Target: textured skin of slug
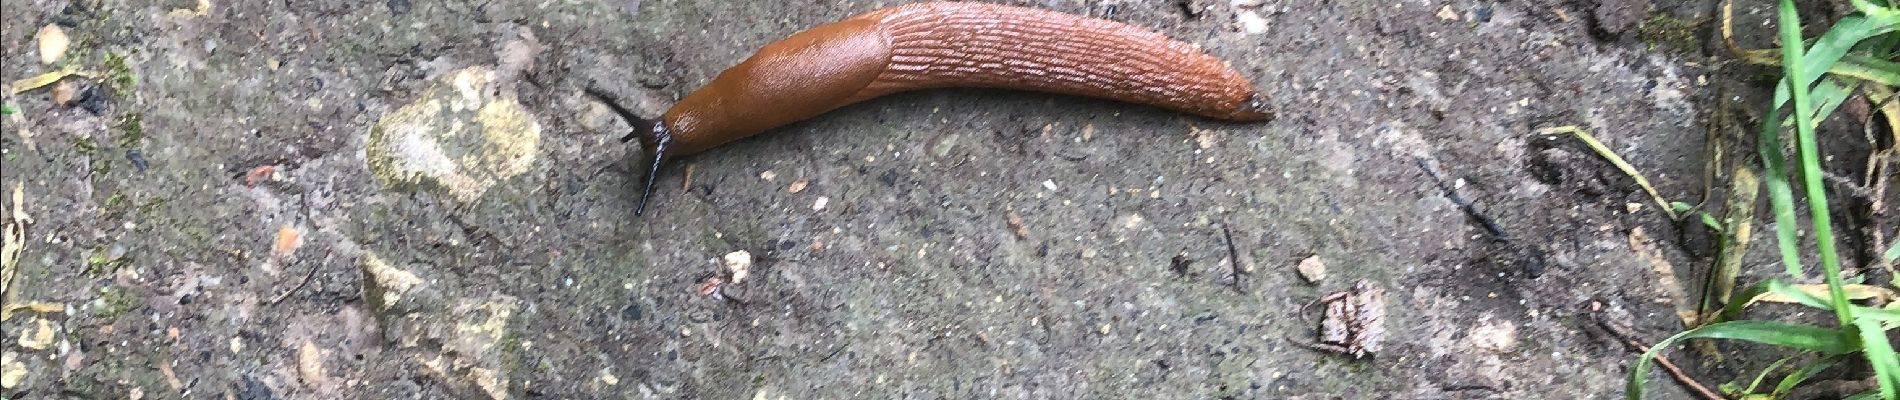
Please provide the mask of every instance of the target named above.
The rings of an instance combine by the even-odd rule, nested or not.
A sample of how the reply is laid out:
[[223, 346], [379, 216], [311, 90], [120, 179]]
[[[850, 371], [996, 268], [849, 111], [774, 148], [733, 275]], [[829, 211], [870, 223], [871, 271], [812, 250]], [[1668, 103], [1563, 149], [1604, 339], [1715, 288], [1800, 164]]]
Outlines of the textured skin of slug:
[[850, 104], [893, 93], [932, 88], [965, 87], [1016, 89], [1111, 99], [1233, 121], [1259, 121], [1272, 119], [1262, 96], [1249, 81], [1226, 64], [1190, 45], [1153, 31], [1117, 22], [1038, 9], [978, 3], [930, 2], [885, 8], [804, 31], [766, 46], [740, 64], [729, 69], [669, 109], [662, 120], [672, 132], [676, 154], [695, 153]]

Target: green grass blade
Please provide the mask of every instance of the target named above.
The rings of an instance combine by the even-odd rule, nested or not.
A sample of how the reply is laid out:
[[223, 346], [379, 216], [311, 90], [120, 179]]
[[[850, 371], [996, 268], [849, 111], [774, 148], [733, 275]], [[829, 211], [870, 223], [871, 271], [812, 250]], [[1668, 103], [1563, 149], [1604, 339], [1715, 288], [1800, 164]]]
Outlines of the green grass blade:
[[1741, 393], [1746, 394], [1753, 394], [1767, 378], [1772, 373], [1786, 364], [1801, 356], [1797, 354], [1782, 358], [1771, 364], [1760, 372]]
[[1832, 68], [1832, 72], [1861, 79], [1877, 82], [1889, 86], [1900, 86], [1900, 63], [1865, 56], [1853, 55], [1848, 55]]
[[1900, 321], [1900, 309], [1866, 307], [1856, 306], [1855, 314], [1858, 318], [1876, 321], [1877, 322], [1889, 322]]
[[1796, 229], [1797, 221], [1795, 214], [1791, 185], [1789, 181], [1780, 127], [1783, 120], [1779, 105], [1788, 102], [1791, 76], [1784, 76], [1777, 87], [1774, 101], [1768, 108], [1758, 135], [1757, 149], [1762, 161], [1764, 172], [1764, 185], [1768, 192], [1774, 223], [1776, 243], [1787, 274], [1792, 278], [1801, 279], [1803, 267], [1800, 259]]
[[1808, 364], [1784, 377], [1771, 393], [1770, 398], [1780, 399], [1804, 382], [1831, 367], [1838, 364], [1846, 358], [1842, 356], [1829, 356], [1815, 362]]
[[1748, 286], [1742, 291], [1732, 296], [1715, 322], [1723, 322], [1737, 319], [1742, 311], [1753, 302], [1755, 298], [1770, 291], [1772, 286], [1781, 282], [1774, 280], [1768, 280]]
[[[1853, 320], [1845, 293], [1841, 288], [1840, 265], [1831, 226], [1831, 216], [1826, 198], [1824, 179], [1820, 166], [1818, 144], [1813, 132], [1815, 124], [1810, 115], [1813, 108], [1806, 84], [1794, 84], [1805, 79], [1790, 82], [1790, 92], [1794, 107], [1793, 117], [1795, 121], [1798, 159], [1811, 221], [1814, 226], [1813, 234], [1824, 272], [1824, 277], [1830, 287], [1830, 297], [1837, 317], [1842, 325], [1850, 324]], [[1806, 77], [1810, 62], [1803, 55], [1799, 18], [1792, 0], [1780, 0], [1778, 28], [1782, 42], [1785, 76]], [[1817, 41], [1814, 52], [1836, 51], [1843, 55], [1854, 42], [1841, 43]], [[1832, 65], [1831, 60], [1823, 65]]]
[[[1882, 400], [1881, 393], [1874, 391], [1867, 391], [1843, 398], [1842, 400]], [[1885, 398], [1891, 399], [1891, 397], [1887, 397]]]
[[1816, 111], [1811, 114], [1810, 121], [1819, 121], [1830, 115], [1853, 94], [1854, 89], [1859, 86], [1859, 82], [1850, 78], [1840, 79], [1823, 79], [1818, 82], [1810, 94], [1818, 106]]
[[[1856, 9], [1862, 13], [1872, 15], [1891, 14], [1900, 14], [1900, 10], [1895, 10], [1878, 5], [1868, 0], [1852, 0], [1851, 2]], [[1900, 18], [1900, 15], [1895, 15], [1894, 18]]]
[[1900, 259], [1900, 241], [1896, 241], [1896, 243], [1892, 244], [1884, 253], [1883, 257], [1885, 261], [1890, 263]]
[[1896, 356], [1893, 346], [1880, 326], [1880, 322], [1867, 318], [1856, 319], [1855, 325], [1860, 336], [1866, 357], [1873, 368], [1880, 387], [1881, 398], [1888, 399], [1900, 398], [1900, 357]]
[[[1845, 17], [1838, 21], [1806, 51], [1805, 58], [1798, 46], [1786, 45], [1804, 43], [1799, 40], [1791, 42], [1787, 41], [1786, 28], [1793, 28], [1793, 36], [1800, 40], [1799, 33], [1798, 18], [1782, 18], [1781, 24], [1794, 26], [1783, 28], [1782, 49], [1784, 60], [1801, 60], [1798, 66], [1803, 75], [1793, 75], [1799, 77], [1802, 88], [1810, 85], [1834, 65], [1858, 43], [1868, 38], [1895, 30], [1891, 20], [1858, 14]], [[1795, 16], [1795, 11], [1789, 8], [1786, 13], [1790, 16]], [[1786, 57], [1791, 50], [1797, 58]]]
[[[1814, 48], [1804, 57], [1796, 58], [1800, 63], [1781, 62], [1784, 68], [1798, 73], [1787, 74], [1776, 87], [1773, 101], [1767, 110], [1757, 141], [1759, 153], [1763, 161], [1765, 184], [1774, 216], [1776, 243], [1787, 273], [1794, 278], [1802, 277], [1802, 265], [1800, 259], [1793, 197], [1780, 130], [1783, 120], [1780, 107], [1792, 98], [1791, 89], [1807, 87], [1820, 78], [1821, 74], [1842, 57], [1855, 43], [1893, 29], [1893, 20], [1860, 15], [1851, 15], [1840, 20], [1816, 41]], [[1784, 22], [1794, 32], [1795, 40], [1783, 43], [1795, 44], [1802, 43], [1799, 39], [1798, 22]], [[1783, 51], [1798, 54], [1802, 51], [1796, 45], [1785, 45]], [[1795, 110], [1809, 110], [1798, 106]]]
[[1652, 359], [1681, 340], [1697, 338], [1740, 340], [1818, 352], [1828, 355], [1843, 354], [1859, 350], [1858, 344], [1845, 338], [1840, 331], [1816, 326], [1769, 321], [1758, 321], [1744, 320], [1712, 324], [1679, 333], [1654, 345], [1639, 358], [1635, 367], [1631, 370], [1626, 386], [1626, 398], [1633, 400], [1641, 399]]

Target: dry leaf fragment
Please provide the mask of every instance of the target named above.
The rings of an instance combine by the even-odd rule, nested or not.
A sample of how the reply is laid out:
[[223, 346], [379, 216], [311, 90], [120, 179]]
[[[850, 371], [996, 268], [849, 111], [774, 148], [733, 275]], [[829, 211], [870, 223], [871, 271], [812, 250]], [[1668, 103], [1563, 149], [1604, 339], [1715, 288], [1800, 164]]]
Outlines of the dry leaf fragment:
[[10, 91], [14, 94], [18, 94], [45, 86], [53, 83], [73, 74], [71, 71], [54, 71], [15, 81], [11, 84]]
[[287, 224], [280, 227], [276, 239], [272, 252], [274, 257], [281, 257], [286, 255], [293, 251], [301, 244], [300, 235], [296, 229], [290, 225]]
[[181, 391], [184, 387], [183, 382], [177, 376], [174, 370], [169, 363], [159, 363], [160, 370], [165, 379], [168, 386], [171, 387], [173, 391]]
[[[1848, 299], [1853, 300], [1875, 299], [1875, 303], [1891, 303], [1897, 295], [1894, 290], [1879, 286], [1863, 284], [1848, 284], [1843, 286], [1843, 291]], [[1824, 299], [1830, 297], [1828, 285], [1824, 284], [1794, 284], [1789, 287], [1806, 293], [1811, 296]], [[1800, 300], [1776, 292], [1766, 292], [1750, 300], [1749, 304], [1760, 301], [1783, 303], [1800, 303]]]
[[54, 104], [61, 106], [70, 106], [77, 98], [78, 91], [77, 86], [65, 81], [61, 81], [52, 88], [51, 95], [51, 99]]
[[210, 0], [197, 0], [194, 8], [175, 8], [169, 11], [169, 16], [176, 18], [185, 18], [205, 16], [211, 11], [212, 5]]
[[4, 308], [0, 308], [0, 321], [9, 320], [13, 312], [22, 309], [27, 309], [34, 312], [41, 313], [52, 313], [64, 311], [66, 307], [64, 303], [42, 302], [35, 301], [22, 304], [6, 304]]
[[1684, 327], [1693, 327], [1698, 318], [1694, 303], [1690, 302], [1686, 291], [1680, 283], [1673, 266], [1667, 259], [1660, 248], [1647, 236], [1643, 229], [1639, 227], [1631, 230], [1628, 236], [1628, 245], [1642, 259], [1647, 261], [1656, 275], [1658, 288], [1662, 296], [1659, 300], [1673, 305]]
[[1029, 234], [1022, 216], [1014, 210], [1009, 210], [1006, 214], [1006, 224], [1013, 234], [1020, 240], [1024, 240], [1028, 239]]
[[247, 187], [251, 186], [255, 186], [256, 183], [270, 177], [274, 172], [274, 165], [263, 165], [254, 168], [245, 175], [244, 182]]

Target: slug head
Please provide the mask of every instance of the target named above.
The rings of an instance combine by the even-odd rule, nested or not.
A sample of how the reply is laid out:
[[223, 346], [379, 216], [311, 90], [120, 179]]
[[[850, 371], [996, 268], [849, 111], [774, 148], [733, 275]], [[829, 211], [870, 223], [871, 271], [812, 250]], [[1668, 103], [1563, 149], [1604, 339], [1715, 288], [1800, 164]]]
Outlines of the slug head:
[[642, 147], [647, 168], [643, 183], [640, 201], [634, 212], [636, 216], [642, 215], [654, 189], [661, 169], [667, 159], [668, 151], [673, 143], [672, 133], [663, 120], [642, 118], [619, 104], [613, 96], [597, 89], [587, 88], [585, 92], [600, 101], [625, 120], [634, 129], [620, 139], [623, 143], [638, 139]]

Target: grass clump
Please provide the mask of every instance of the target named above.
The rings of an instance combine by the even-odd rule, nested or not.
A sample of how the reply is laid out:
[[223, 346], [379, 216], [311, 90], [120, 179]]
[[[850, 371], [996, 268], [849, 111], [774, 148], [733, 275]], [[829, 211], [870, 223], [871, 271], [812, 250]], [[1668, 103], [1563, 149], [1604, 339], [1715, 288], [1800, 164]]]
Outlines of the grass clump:
[[[1757, 151], [1762, 159], [1763, 178], [1775, 220], [1774, 237], [1786, 272], [1794, 281], [1804, 278], [1804, 255], [1819, 262], [1826, 290], [1807, 290], [1775, 279], [1757, 283], [1730, 299], [1724, 311], [1706, 323], [1659, 342], [1639, 358], [1628, 379], [1626, 395], [1629, 399], [1641, 399], [1652, 358], [1681, 340], [1696, 338], [1743, 340], [1820, 354], [1821, 358], [1801, 365], [1764, 394], [1760, 392], [1768, 373], [1795, 359], [1782, 360], [1734, 394], [1741, 397], [1778, 399], [1826, 369], [1843, 363], [1864, 362], [1873, 370], [1878, 388], [1852, 395], [1850, 399], [1900, 399], [1900, 360], [1887, 333], [1900, 324], [1900, 303], [1890, 301], [1883, 307], [1862, 306], [1850, 301], [1849, 285], [1844, 276], [1835, 238], [1815, 131], [1815, 126], [1860, 87], [1891, 87], [1900, 85], [1900, 70], [1891, 63], [1868, 62], [1892, 57], [1899, 41], [1900, 9], [1883, 0], [1852, 0], [1858, 12], [1844, 17], [1811, 42], [1803, 38], [1793, 0], [1781, 0], [1778, 9], [1778, 35], [1783, 46], [1777, 51], [1777, 60], [1749, 60], [1757, 63], [1779, 65], [1783, 73], [1759, 132]], [[1833, 324], [1821, 325], [1776, 321], [1736, 319], [1742, 309], [1769, 294], [1808, 307], [1826, 310], [1833, 315]], [[1800, 252], [1795, 184], [1798, 180], [1811, 222], [1815, 254]], [[1890, 263], [1900, 250], [1888, 249], [1881, 258]], [[1783, 148], [1796, 150], [1792, 167]], [[1762, 52], [1741, 53], [1744, 59], [1762, 56]], [[1792, 132], [1792, 147], [1783, 137]]]

